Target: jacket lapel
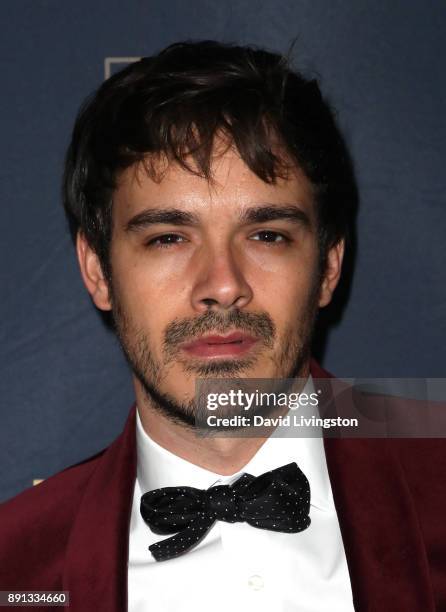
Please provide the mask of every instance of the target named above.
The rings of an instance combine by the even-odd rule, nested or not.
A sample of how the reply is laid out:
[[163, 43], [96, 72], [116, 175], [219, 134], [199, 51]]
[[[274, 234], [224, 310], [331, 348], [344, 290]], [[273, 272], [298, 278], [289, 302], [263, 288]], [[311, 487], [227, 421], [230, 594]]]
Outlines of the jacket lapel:
[[[434, 611], [435, 607], [429, 576], [429, 568], [422, 536], [406, 479], [396, 451], [396, 446], [390, 439], [359, 439], [325, 438], [324, 443], [328, 470], [342, 535], [351, 581], [355, 609], [367, 612], [388, 610], [405, 612]], [[333, 378], [313, 361], [311, 370], [314, 378]]]
[[373, 440], [363, 439], [324, 439], [328, 469], [348, 564], [355, 606], [360, 611], [379, 611], [386, 610], [410, 612], [429, 611], [435, 610], [429, 576], [429, 570], [422, 538], [415, 511], [402, 469], [390, 441], [386, 439]]
[[107, 610], [107, 612], [125, 612], [127, 608], [127, 573], [129, 530], [130, 516], [136, 475], [135, 406], [133, 406], [128, 418], [123, 432], [101, 456], [84, 492], [70, 536], [68, 544], [63, 581], [63, 588], [70, 592], [70, 612], [92, 612], [98, 610]]

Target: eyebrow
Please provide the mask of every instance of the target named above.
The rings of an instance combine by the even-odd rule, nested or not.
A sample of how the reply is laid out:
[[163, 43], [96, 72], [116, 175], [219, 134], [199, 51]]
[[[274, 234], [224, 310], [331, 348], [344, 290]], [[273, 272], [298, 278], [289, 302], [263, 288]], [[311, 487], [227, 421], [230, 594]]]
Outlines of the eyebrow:
[[156, 224], [189, 225], [198, 225], [199, 221], [197, 216], [192, 213], [183, 211], [179, 209], [171, 208], [169, 209], [149, 209], [145, 210], [131, 218], [125, 225], [124, 229], [127, 231], [136, 231], [147, 227]]
[[[297, 204], [289, 205], [280, 205], [264, 204], [245, 208], [239, 214], [239, 221], [246, 224], [253, 223], [263, 223], [276, 220], [287, 220], [304, 226], [310, 229], [311, 225], [309, 217]], [[196, 226], [199, 225], [199, 218], [196, 214], [175, 208], [170, 208], [166, 209], [147, 209], [131, 218], [124, 226], [125, 231], [129, 232], [141, 230], [156, 224], [163, 224]]]
[[294, 205], [263, 205], [246, 208], [241, 212], [240, 219], [241, 222], [250, 223], [260, 223], [278, 220], [286, 220], [303, 225], [308, 228], [310, 228], [311, 224], [309, 216], [296, 204]]

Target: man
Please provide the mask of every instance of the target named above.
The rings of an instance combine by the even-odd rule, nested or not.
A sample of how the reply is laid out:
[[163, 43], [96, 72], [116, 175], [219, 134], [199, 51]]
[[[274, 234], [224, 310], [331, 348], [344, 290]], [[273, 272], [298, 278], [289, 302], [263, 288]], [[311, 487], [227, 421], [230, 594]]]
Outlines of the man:
[[[444, 458], [439, 444], [403, 441], [295, 439], [248, 437], [197, 437], [195, 381], [201, 378], [305, 379], [307, 392], [313, 390], [313, 379], [330, 376], [310, 359], [312, 334], [318, 309], [328, 305], [338, 282], [355, 199], [350, 163], [333, 116], [316, 83], [291, 70], [283, 57], [260, 50], [206, 42], [175, 44], [154, 57], [141, 60], [109, 79], [83, 108], [77, 120], [67, 158], [64, 184], [65, 206], [76, 246], [82, 277], [96, 307], [109, 314], [132, 370], [136, 399], [123, 433], [107, 450], [25, 492], [3, 506], [0, 525], [2, 590], [68, 590], [71, 610], [237, 610], [431, 610], [446, 604], [444, 530], [438, 514], [444, 497], [437, 478]], [[285, 491], [292, 501], [276, 500], [276, 490]], [[156, 524], [157, 511], [169, 525]], [[228, 520], [216, 504], [233, 514]]]

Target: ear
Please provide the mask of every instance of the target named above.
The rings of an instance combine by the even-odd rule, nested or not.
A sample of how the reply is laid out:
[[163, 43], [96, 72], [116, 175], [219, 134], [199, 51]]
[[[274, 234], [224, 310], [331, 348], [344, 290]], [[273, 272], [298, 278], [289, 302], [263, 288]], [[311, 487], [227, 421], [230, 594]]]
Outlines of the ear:
[[111, 310], [111, 304], [109, 286], [104, 276], [98, 256], [88, 243], [83, 233], [78, 232], [76, 242], [76, 250], [83, 281], [87, 289], [90, 294], [95, 305], [101, 310], [107, 311]]
[[333, 293], [338, 283], [340, 278], [345, 245], [344, 240], [340, 240], [337, 244], [330, 248], [327, 254], [326, 266], [320, 290], [319, 303], [319, 307], [323, 307], [329, 304], [332, 298]]

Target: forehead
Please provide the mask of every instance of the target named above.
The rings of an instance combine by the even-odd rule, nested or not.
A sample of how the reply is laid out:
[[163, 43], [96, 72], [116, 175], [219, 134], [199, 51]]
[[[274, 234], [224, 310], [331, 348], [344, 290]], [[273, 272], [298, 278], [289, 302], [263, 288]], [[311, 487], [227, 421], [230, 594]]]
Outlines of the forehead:
[[274, 183], [267, 183], [258, 177], [244, 162], [236, 150], [232, 148], [213, 157], [211, 167], [211, 181], [183, 168], [177, 163], [161, 160], [157, 161], [157, 176], [153, 178], [143, 163], [136, 164], [123, 171], [119, 177], [113, 197], [113, 215], [115, 220], [125, 223], [128, 218], [146, 209], [174, 208], [192, 212], [205, 220], [224, 216], [239, 215], [240, 211], [249, 206], [265, 204], [271, 205], [298, 204], [312, 219], [314, 215], [314, 195], [311, 183], [301, 170], [296, 166], [290, 167], [287, 178], [277, 178]]

